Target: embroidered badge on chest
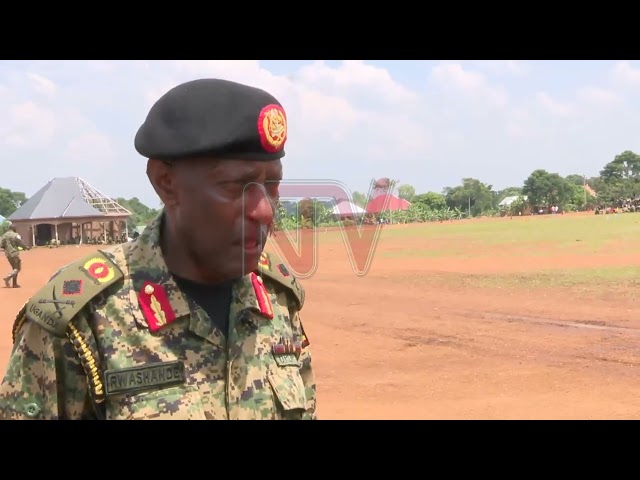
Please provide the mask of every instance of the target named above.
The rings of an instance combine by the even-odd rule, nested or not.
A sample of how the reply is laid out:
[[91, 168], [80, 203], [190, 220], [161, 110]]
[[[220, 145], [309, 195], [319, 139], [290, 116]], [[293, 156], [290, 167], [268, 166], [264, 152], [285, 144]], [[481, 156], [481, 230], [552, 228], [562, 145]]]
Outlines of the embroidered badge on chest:
[[166, 292], [162, 286], [149, 282], [145, 282], [141, 290], [138, 295], [140, 306], [149, 327], [150, 331], [155, 332], [175, 320], [175, 313], [168, 299]]
[[279, 343], [272, 345], [272, 351], [276, 363], [280, 366], [299, 366], [299, 361], [298, 359], [301, 353], [302, 347], [299, 342], [294, 342], [290, 339], [281, 337]]

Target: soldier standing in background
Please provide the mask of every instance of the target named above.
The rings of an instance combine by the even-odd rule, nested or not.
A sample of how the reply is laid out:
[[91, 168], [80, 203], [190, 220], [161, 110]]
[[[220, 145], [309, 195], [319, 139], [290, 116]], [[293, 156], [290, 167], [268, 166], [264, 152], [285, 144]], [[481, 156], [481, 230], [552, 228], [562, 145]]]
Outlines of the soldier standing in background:
[[135, 138], [135, 149], [147, 159], [147, 176], [164, 205], [161, 214], [131, 243], [109, 246], [63, 268], [19, 310], [14, 326], [14, 349], [0, 389], [0, 419], [316, 419], [316, 391], [308, 340], [299, 317], [305, 298], [302, 287], [278, 257], [262, 252], [273, 223], [287, 132], [286, 112], [275, 98], [263, 90], [224, 80], [206, 79], [184, 83], [169, 91], [153, 106]]
[[6, 288], [20, 288], [20, 286], [17, 282], [18, 275], [21, 270], [21, 266], [20, 249], [29, 250], [22, 240], [19, 234], [17, 234], [15, 225], [11, 225], [8, 231], [0, 237], [0, 246], [4, 251], [7, 259], [13, 271], [3, 278]]

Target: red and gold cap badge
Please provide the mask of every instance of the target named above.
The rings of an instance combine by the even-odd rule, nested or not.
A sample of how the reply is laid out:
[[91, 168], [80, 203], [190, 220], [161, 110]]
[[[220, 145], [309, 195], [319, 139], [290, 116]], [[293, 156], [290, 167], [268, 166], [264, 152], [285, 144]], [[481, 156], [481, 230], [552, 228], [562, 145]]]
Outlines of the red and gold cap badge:
[[258, 130], [262, 146], [267, 152], [274, 153], [283, 149], [287, 138], [287, 120], [285, 110], [280, 106], [275, 104], [271, 104], [264, 107], [261, 111], [258, 118]]

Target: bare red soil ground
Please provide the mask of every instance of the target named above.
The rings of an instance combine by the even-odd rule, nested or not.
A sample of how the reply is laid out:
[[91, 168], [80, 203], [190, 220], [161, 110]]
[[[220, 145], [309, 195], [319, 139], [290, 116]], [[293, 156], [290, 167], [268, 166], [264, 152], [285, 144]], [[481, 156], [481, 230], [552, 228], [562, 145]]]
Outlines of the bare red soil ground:
[[[539, 245], [534, 256], [523, 255], [516, 246], [507, 251], [502, 247], [499, 258], [386, 258], [382, 253], [410, 247], [417, 239], [380, 240], [371, 270], [364, 278], [354, 275], [342, 244], [320, 242], [317, 272], [301, 282], [308, 291], [303, 320], [312, 345], [318, 385], [319, 414], [322, 419], [622, 419], [640, 418], [640, 325], [635, 291], [609, 289], [586, 294], [566, 288], [511, 288], [509, 284], [472, 288], [462, 282], [459, 273], [514, 273], [546, 268], [564, 268], [609, 265], [640, 265], [640, 256], [612, 250], [595, 256], [543, 255], [545, 246]], [[11, 348], [11, 327], [16, 310], [47, 280], [54, 270], [86, 253], [91, 247], [64, 247], [56, 249], [38, 249], [23, 253], [22, 289], [0, 289], [1, 324], [0, 364], [4, 370]]]

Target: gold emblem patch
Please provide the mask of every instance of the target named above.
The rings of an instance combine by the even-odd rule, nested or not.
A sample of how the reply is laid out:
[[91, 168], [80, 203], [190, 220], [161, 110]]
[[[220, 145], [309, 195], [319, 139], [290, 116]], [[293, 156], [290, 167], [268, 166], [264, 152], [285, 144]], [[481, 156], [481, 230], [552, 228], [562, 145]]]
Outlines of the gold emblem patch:
[[272, 104], [263, 108], [260, 113], [258, 121], [258, 129], [262, 146], [267, 152], [277, 152], [283, 148], [287, 138], [287, 124], [286, 115], [283, 108], [278, 105]]

